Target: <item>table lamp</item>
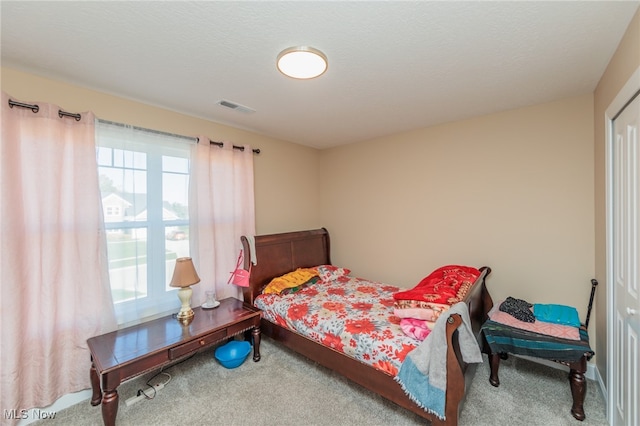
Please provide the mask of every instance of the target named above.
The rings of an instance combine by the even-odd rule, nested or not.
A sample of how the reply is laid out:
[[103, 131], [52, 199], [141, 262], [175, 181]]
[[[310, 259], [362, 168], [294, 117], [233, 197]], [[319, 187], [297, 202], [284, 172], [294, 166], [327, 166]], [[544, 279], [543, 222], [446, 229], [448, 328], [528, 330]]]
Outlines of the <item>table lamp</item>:
[[181, 308], [177, 316], [177, 320], [186, 325], [193, 321], [194, 313], [190, 305], [192, 293], [190, 286], [199, 283], [200, 279], [196, 271], [191, 258], [190, 257], [176, 258], [176, 264], [170, 286], [179, 288], [178, 293], [178, 297], [181, 302]]

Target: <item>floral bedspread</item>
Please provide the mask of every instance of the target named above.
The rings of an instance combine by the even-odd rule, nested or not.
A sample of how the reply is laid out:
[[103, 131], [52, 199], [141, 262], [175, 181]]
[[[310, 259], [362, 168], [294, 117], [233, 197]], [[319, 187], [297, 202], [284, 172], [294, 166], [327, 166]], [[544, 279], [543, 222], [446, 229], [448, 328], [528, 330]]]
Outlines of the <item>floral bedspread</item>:
[[343, 276], [329, 282], [321, 281], [293, 293], [281, 295], [271, 294], [263, 294], [256, 298], [255, 306], [262, 310], [264, 318], [323, 344], [395, 377], [407, 354], [420, 343], [404, 334], [399, 325], [400, 321], [393, 313], [394, 299], [392, 295], [400, 289], [397, 287], [348, 276]]

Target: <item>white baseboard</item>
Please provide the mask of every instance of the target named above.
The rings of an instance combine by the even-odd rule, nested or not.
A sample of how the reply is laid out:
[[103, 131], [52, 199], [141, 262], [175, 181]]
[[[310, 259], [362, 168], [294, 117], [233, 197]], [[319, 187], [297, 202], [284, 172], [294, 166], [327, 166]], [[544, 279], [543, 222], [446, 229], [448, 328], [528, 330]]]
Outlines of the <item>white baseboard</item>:
[[601, 375], [600, 374], [598, 369], [594, 366], [595, 373], [596, 377], [596, 381], [598, 384], [600, 392], [605, 402], [605, 407], [607, 407], [607, 414], [608, 412], [608, 394], [606, 385], [603, 380]]

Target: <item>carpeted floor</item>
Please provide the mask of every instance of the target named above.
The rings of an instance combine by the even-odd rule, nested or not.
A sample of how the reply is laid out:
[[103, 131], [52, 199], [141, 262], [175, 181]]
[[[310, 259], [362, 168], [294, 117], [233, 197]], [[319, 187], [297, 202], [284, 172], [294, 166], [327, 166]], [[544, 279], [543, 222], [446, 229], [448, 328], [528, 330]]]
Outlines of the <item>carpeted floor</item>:
[[[171, 381], [153, 399], [126, 406], [125, 401], [136, 394], [155, 373], [151, 373], [128, 381], [118, 388], [120, 399], [117, 420], [118, 426], [133, 425], [297, 425], [423, 425], [427, 422], [419, 417], [280, 346], [268, 338], [263, 338], [261, 348], [262, 360], [256, 364], [249, 358], [240, 368], [228, 370], [219, 365], [213, 356], [213, 349], [204, 351], [185, 361], [164, 370], [172, 376]], [[501, 386], [495, 389], [488, 382], [489, 369], [486, 357], [483, 364], [478, 367], [464, 405], [459, 424], [472, 426], [517, 425], [535, 426], [564, 425], [585, 426], [606, 425], [605, 405], [596, 383], [588, 381], [585, 403], [586, 420], [580, 423], [570, 415], [571, 396], [566, 372], [512, 356], [501, 364], [500, 373]], [[36, 424], [41, 426], [74, 425], [102, 425], [101, 407], [92, 407], [88, 400], [56, 413], [55, 419], [42, 420]], [[155, 377], [154, 382], [165, 382], [168, 378], [162, 375]]]

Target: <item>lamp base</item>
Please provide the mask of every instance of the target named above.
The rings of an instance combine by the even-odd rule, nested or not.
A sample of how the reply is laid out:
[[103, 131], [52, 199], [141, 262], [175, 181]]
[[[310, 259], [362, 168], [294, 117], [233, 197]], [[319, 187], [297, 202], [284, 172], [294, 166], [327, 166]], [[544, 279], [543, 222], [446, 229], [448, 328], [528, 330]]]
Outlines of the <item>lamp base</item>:
[[193, 310], [191, 309], [190, 302], [192, 293], [192, 289], [189, 287], [184, 287], [179, 289], [178, 293], [178, 297], [181, 302], [181, 308], [179, 312], [176, 317], [177, 320], [183, 324], [186, 325], [190, 324], [193, 320], [194, 314]]
[[194, 316], [194, 313], [192, 309], [187, 310], [189, 311], [182, 311], [182, 310], [177, 314], [176, 319], [180, 322], [185, 325], [189, 325], [193, 320]]

